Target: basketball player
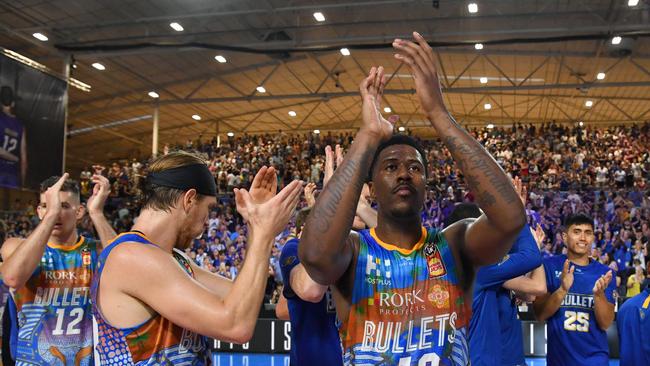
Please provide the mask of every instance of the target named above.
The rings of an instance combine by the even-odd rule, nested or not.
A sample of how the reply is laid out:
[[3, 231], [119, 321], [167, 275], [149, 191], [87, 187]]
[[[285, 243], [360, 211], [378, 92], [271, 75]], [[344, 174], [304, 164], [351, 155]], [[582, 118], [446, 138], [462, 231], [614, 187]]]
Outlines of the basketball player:
[[614, 320], [614, 299], [615, 281], [611, 281], [615, 275], [609, 267], [590, 259], [590, 253], [595, 236], [594, 234], [593, 219], [583, 214], [575, 214], [567, 218], [562, 236], [567, 248], [567, 254], [549, 257], [543, 260], [549, 294], [538, 296], [534, 303], [534, 311], [538, 320], [548, 322], [547, 364], [552, 365], [576, 365], [605, 366], [609, 364], [609, 353], [606, 330]]
[[259, 311], [268, 274], [268, 260], [274, 238], [285, 227], [302, 191], [301, 181], [293, 181], [276, 196], [277, 179], [274, 168], [263, 167], [254, 178], [250, 192], [243, 189], [235, 190], [237, 209], [248, 223], [249, 236], [246, 257], [241, 271], [234, 282], [204, 270], [173, 248], [184, 250], [204, 229], [211, 207], [216, 205], [216, 187], [215, 180], [204, 161], [192, 154], [178, 151], [160, 157], [151, 162], [144, 192], [144, 204], [139, 217], [131, 232], [120, 234], [102, 253], [92, 287], [93, 313], [98, 326], [97, 362], [102, 365], [123, 365], [178, 364], [205, 365], [211, 363], [203, 335], [230, 342], [245, 343], [251, 338]]
[[[525, 223], [524, 209], [509, 179], [486, 150], [453, 120], [444, 105], [432, 50], [420, 34], [414, 33], [416, 42], [395, 39], [396, 57], [410, 67], [422, 108], [464, 174], [485, 213], [478, 219], [460, 221], [441, 232], [422, 227], [421, 212], [426, 193], [426, 156], [415, 140], [406, 136], [393, 136], [393, 126], [379, 113], [381, 95], [385, 85], [383, 68], [372, 68], [369, 75], [359, 86], [363, 98], [362, 125], [345, 159], [321, 194], [306, 223], [299, 248], [299, 256], [310, 277], [321, 285], [332, 285], [337, 314], [342, 323], [339, 331], [344, 350], [344, 364], [386, 365], [438, 364], [469, 365], [467, 331], [470, 315], [471, 287], [475, 267], [496, 262], [505, 255]], [[356, 234], [350, 231], [363, 181], [370, 176], [370, 194], [378, 206], [378, 223], [376, 228]]]
[[87, 203], [88, 212], [102, 242], [79, 236], [76, 228], [77, 222], [85, 215], [85, 207], [80, 203], [79, 186], [75, 181], [69, 180], [67, 173], [60, 177], [52, 177], [44, 181], [41, 186], [40, 203], [37, 210], [41, 222], [26, 239], [16, 238], [7, 239], [0, 250], [4, 261], [0, 269], [5, 283], [11, 288], [17, 324], [12, 325], [17, 331], [17, 337], [12, 339], [12, 350], [18, 365], [92, 365], [92, 323], [89, 290], [92, 275], [96, 267], [98, 253], [106, 242], [115, 234], [103, 214], [103, 207], [110, 190], [109, 182], [105, 177], [93, 176], [95, 187]]
[[[499, 263], [482, 267], [477, 271], [472, 306], [472, 318], [470, 322], [469, 335], [471, 362], [473, 366], [490, 366], [494, 365], [507, 366], [518, 366], [526, 364], [523, 346], [522, 324], [518, 317], [518, 312], [513, 293], [519, 296], [533, 296], [546, 294], [546, 281], [539, 247], [542, 243], [544, 235], [542, 229], [538, 226], [534, 234], [527, 224], [519, 235], [508, 254]], [[515, 177], [513, 183], [524, 206], [526, 202], [526, 190], [519, 178]], [[480, 211], [475, 204], [463, 204], [455, 209], [451, 216], [464, 205], [472, 205], [475, 211], [467, 217], [480, 217]], [[530, 277], [525, 274], [530, 273]]]
[[646, 287], [641, 293], [632, 298], [627, 300], [619, 309], [617, 316], [617, 325], [620, 342], [620, 366], [650, 365], [650, 324], [650, 287]]
[[[298, 259], [298, 244], [304, 222], [315, 202], [313, 195], [313, 186], [308, 185], [305, 189], [305, 198], [308, 203], [308, 207], [300, 211], [296, 219], [296, 231], [297, 237], [287, 241], [282, 250], [280, 261], [281, 265], [282, 275], [285, 280], [282, 301], [276, 309], [276, 313], [282, 319], [283, 306], [287, 306], [288, 316], [291, 321], [291, 365], [342, 365], [340, 341], [336, 324], [336, 313], [329, 287], [321, 285], [310, 278], [305, 269]], [[362, 191], [353, 225], [354, 230], [361, 230], [368, 226], [372, 227], [376, 226], [377, 216], [376, 212], [367, 201], [366, 195]], [[326, 164], [324, 184], [329, 181], [334, 172], [331, 148], [327, 145], [326, 154]], [[337, 146], [337, 165], [342, 165], [342, 150]]]
[[13, 112], [15, 104], [13, 90], [7, 86], [2, 86], [0, 89], [0, 103], [2, 109], [0, 113], [0, 186], [10, 187], [14, 188], [19, 187], [26, 182], [27, 162], [27, 148], [26, 135], [23, 124], [17, 119]]

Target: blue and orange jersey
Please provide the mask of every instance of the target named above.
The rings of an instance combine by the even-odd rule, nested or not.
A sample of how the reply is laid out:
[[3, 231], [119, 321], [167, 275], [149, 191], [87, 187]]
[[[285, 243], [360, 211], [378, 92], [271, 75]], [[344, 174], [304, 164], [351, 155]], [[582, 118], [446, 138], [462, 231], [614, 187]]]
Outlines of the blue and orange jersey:
[[[99, 365], [186, 365], [201, 366], [210, 364], [210, 356], [205, 338], [195, 333], [180, 327], [158, 314], [140, 325], [129, 328], [118, 328], [111, 325], [103, 316], [96, 301], [102, 273], [107, 259], [114, 248], [126, 242], [134, 242], [146, 245], [156, 245], [139, 232], [128, 232], [120, 235], [112, 241], [110, 245], [103, 250], [99, 258], [98, 268], [93, 280], [91, 291], [91, 297], [93, 301], [93, 315], [97, 326], [96, 333], [97, 339], [95, 359]], [[188, 259], [174, 250], [173, 256], [186, 272], [193, 277], [193, 271]]]
[[80, 236], [77, 242], [71, 246], [58, 245], [48, 242], [40, 262], [25, 286], [11, 293], [16, 306], [17, 338], [14, 345], [16, 364], [25, 365], [93, 365], [92, 353], [93, 331], [89, 290], [93, 273], [97, 262], [97, 242]]
[[360, 232], [360, 244], [349, 316], [339, 329], [344, 351], [344, 365], [412, 365], [425, 364], [465, 366], [470, 364], [468, 348], [467, 331], [471, 314], [471, 308], [460, 282], [461, 274], [450, 247], [441, 232], [423, 227], [420, 240], [409, 251], [381, 241], [373, 229]]

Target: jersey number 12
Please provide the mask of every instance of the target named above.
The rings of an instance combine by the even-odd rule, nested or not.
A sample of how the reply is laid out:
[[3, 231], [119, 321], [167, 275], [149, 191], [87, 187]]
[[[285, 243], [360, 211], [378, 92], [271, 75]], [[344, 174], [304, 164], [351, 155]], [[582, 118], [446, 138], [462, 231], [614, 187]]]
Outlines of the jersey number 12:
[[56, 310], [57, 316], [56, 326], [52, 333], [54, 335], [76, 335], [81, 333], [81, 329], [76, 326], [83, 320], [84, 313], [84, 309], [80, 308], [73, 308], [70, 312], [69, 316], [73, 318], [67, 325], [65, 332], [64, 331], [63, 326], [66, 310], [61, 308]]

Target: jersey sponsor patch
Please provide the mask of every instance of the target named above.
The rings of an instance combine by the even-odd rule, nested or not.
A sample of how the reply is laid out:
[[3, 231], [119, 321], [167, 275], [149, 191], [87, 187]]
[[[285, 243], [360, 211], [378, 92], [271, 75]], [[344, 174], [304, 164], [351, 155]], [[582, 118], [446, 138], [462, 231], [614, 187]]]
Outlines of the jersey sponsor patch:
[[441, 255], [437, 247], [433, 243], [429, 243], [424, 247], [424, 252], [426, 259], [429, 274], [429, 278], [434, 278], [444, 276], [446, 273], [446, 269], [442, 260]]
[[294, 263], [297, 259], [297, 257], [295, 256], [290, 256], [284, 259], [283, 266], [288, 266]]

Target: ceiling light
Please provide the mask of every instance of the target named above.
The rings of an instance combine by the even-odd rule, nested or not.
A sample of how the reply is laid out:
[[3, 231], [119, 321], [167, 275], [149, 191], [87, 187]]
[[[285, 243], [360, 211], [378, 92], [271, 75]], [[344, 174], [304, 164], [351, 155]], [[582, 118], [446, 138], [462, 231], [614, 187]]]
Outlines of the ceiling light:
[[215, 55], [215, 60], [219, 62], [220, 63], [225, 63], [227, 62], [226, 58], [221, 55], [217, 55], [216, 57]]
[[491, 123], [487, 125], [488, 130], [489, 129], [493, 129], [494, 128], [494, 124], [491, 124]]
[[490, 103], [486, 103], [485, 105], [484, 103], [484, 109], [486, 110], [490, 110], [492, 107]]
[[265, 93], [266, 91], [266, 90], [263, 86], [259, 86], [255, 89], [260, 93]]
[[197, 120], [195, 121], [199, 121], [201, 120], [201, 116], [197, 114], [193, 114], [195, 115], [192, 115], [192, 119]]
[[93, 63], [91, 66], [96, 69], [102, 71], [106, 69], [104, 65], [100, 63], [96, 62], [97, 63]]
[[176, 31], [178, 32], [182, 32], [184, 29], [180, 24], [176, 22], [172, 22], [171, 24], [170, 22], [170, 27]]
[[471, 13], [477, 13], [478, 11], [478, 5], [475, 3], [469, 3], [468, 6], [468, 11]]
[[400, 126], [398, 129], [399, 132], [404, 132], [406, 130], [404, 126]]
[[613, 45], [617, 45], [621, 43], [622, 38], [620, 36], [616, 36], [612, 38], [611, 42]]
[[481, 43], [476, 43], [474, 46], [476, 50], [482, 50], [483, 48], [483, 44]]
[[320, 134], [320, 130], [318, 129], [316, 129], [312, 132], [315, 134]]
[[340, 52], [343, 56], [349, 56], [350, 54], [350, 52], [348, 48], [342, 48], [341, 47]]
[[385, 107], [384, 110], [385, 113], [391, 113], [392, 111], [390, 107]]
[[228, 132], [227, 135], [229, 137], [234, 137], [234, 133], [232, 132]]
[[151, 91], [147, 94], [152, 98], [159, 98], [159, 94], [158, 93], [154, 91]]
[[592, 100], [588, 100], [585, 102], [585, 106], [587, 107], [591, 107], [593, 106], [593, 102]]
[[584, 122], [582, 121], [581, 122], [580, 120], [579, 125], [581, 128], [584, 124]]
[[325, 16], [320, 12], [317, 12], [313, 13], [314, 18], [319, 22], [321, 22], [325, 21]]
[[639, 1], [640, 0], [628, 0], [628, 6], [631, 7], [638, 5]]
[[43, 34], [39, 32], [35, 33], [33, 33], [33, 37], [43, 42], [48, 41], [48, 37]]
[[488, 82], [488, 78], [486, 77], [480, 77], [480, 83], [483, 84], [487, 84]]
[[294, 111], [290, 111], [289, 110], [288, 115], [292, 117], [296, 117], [297, 115], [298, 114]]
[[596, 75], [598, 76], [596, 76], [598, 80], [604, 80], [606, 75], [605, 73], [601, 72]]

